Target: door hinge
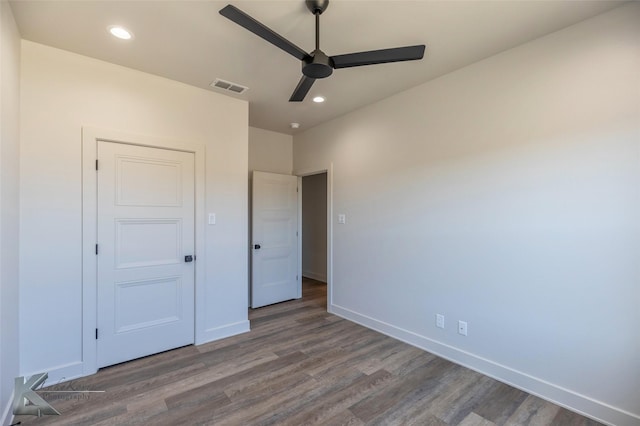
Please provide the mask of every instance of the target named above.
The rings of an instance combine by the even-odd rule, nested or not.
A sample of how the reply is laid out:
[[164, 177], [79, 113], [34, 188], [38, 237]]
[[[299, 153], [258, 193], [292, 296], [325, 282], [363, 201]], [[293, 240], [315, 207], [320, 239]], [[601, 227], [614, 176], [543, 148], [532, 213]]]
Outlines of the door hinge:
[[95, 247], [95, 254], [98, 255], [98, 244], [96, 244]]
[[95, 331], [95, 338], [97, 341], [98, 337], [98, 328], [96, 328]]
[[96, 159], [95, 162], [95, 169], [97, 172], [98, 168], [98, 159]]
[[296, 281], [298, 281], [299, 277], [300, 276], [296, 275]]
[[297, 186], [296, 190], [297, 194], [299, 192], [299, 188]]
[[298, 236], [298, 231], [296, 231], [296, 236]]

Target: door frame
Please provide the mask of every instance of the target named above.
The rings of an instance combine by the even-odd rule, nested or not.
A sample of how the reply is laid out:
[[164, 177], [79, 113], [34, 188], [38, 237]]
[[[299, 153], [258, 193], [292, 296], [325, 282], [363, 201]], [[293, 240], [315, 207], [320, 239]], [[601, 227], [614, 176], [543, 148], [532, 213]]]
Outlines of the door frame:
[[327, 210], [326, 214], [327, 222], [327, 254], [327, 312], [333, 313], [333, 222], [332, 218], [333, 214], [333, 163], [331, 162], [324, 167], [295, 170], [293, 174], [298, 177], [299, 188], [298, 205], [299, 219], [298, 223], [299, 231], [299, 241], [298, 268], [300, 275], [300, 282], [302, 282], [302, 195], [303, 188], [302, 185], [302, 177], [307, 176], [325, 173], [327, 174]]
[[193, 153], [195, 164], [194, 182], [195, 186], [194, 208], [195, 216], [195, 254], [199, 258], [195, 263], [194, 291], [196, 296], [194, 302], [195, 321], [194, 342], [204, 341], [205, 331], [205, 315], [204, 298], [196, 295], [204, 294], [205, 276], [205, 177], [205, 146], [201, 144], [188, 143], [156, 137], [83, 126], [82, 131], [82, 361], [83, 376], [97, 373], [97, 341], [95, 337], [95, 331], [97, 327], [97, 261], [95, 251], [97, 240], [97, 184], [96, 165], [98, 140], [125, 144]]

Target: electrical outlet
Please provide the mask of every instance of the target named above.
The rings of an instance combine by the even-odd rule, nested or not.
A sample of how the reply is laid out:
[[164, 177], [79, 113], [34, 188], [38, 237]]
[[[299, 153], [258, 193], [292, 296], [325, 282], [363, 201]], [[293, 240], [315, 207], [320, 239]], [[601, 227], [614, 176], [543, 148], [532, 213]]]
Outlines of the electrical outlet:
[[436, 326], [439, 328], [445, 328], [445, 319], [444, 315], [440, 314], [436, 314]]
[[458, 333], [461, 335], [467, 336], [467, 322], [463, 321], [458, 321]]

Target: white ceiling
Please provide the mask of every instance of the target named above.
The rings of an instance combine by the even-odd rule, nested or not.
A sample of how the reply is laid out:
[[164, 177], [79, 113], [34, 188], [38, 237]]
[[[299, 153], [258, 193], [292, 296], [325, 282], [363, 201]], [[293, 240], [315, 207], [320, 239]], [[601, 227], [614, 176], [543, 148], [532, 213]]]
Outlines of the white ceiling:
[[[333, 0], [321, 18], [321, 49], [329, 55], [417, 44], [427, 44], [424, 60], [336, 70], [329, 78], [317, 81], [303, 103], [289, 103], [288, 99], [301, 76], [300, 61], [218, 14], [218, 10], [231, 3], [302, 48], [311, 51], [314, 47], [314, 17], [306, 8], [303, 0], [205, 1], [112, 1], [12, 0], [11, 6], [23, 38], [215, 91], [209, 85], [217, 77], [250, 87], [243, 95], [229, 95], [249, 101], [250, 126], [291, 134], [289, 123], [299, 121], [301, 131], [505, 50], [619, 6], [621, 1], [521, 1]], [[116, 24], [123, 25], [136, 35], [132, 41], [117, 40], [107, 33], [107, 26]], [[324, 104], [314, 104], [310, 99], [319, 93], [328, 98]]]

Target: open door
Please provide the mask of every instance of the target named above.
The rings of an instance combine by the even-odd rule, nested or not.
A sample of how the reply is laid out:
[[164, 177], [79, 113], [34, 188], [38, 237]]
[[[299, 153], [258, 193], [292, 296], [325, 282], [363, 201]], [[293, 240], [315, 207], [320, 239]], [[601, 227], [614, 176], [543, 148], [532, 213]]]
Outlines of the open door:
[[252, 250], [251, 307], [255, 308], [301, 297], [301, 281], [298, 275], [298, 213], [297, 176], [284, 175], [254, 171], [252, 193]]

